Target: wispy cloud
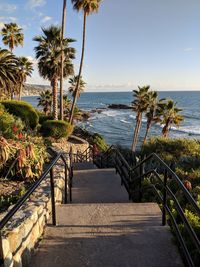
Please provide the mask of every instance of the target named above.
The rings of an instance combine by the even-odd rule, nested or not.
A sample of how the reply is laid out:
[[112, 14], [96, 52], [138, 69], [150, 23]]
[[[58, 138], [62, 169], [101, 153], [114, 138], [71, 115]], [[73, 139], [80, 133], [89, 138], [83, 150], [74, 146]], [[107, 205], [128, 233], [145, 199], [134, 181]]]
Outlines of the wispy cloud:
[[16, 8], [17, 10], [17, 5], [13, 4], [10, 4], [3, 2], [1, 3], [0, 4], [0, 11], [4, 12], [5, 13], [11, 13], [15, 12]]
[[185, 48], [184, 51], [185, 52], [189, 52], [193, 50], [193, 48], [191, 47], [187, 47], [189, 48]]
[[15, 17], [10, 16], [10, 17], [1, 16], [0, 18], [0, 22], [1, 21], [5, 23], [10, 22], [16, 22], [17, 20], [17, 18]]
[[26, 7], [30, 9], [34, 9], [38, 7], [44, 6], [46, 4], [46, 0], [28, 0]]
[[42, 20], [40, 21], [43, 23], [45, 23], [53, 19], [51, 18], [53, 17], [48, 16], [44, 16]]
[[16, 22], [17, 20], [17, 18], [15, 17], [5, 17], [1, 16], [0, 19], [0, 30], [3, 28], [5, 23]]

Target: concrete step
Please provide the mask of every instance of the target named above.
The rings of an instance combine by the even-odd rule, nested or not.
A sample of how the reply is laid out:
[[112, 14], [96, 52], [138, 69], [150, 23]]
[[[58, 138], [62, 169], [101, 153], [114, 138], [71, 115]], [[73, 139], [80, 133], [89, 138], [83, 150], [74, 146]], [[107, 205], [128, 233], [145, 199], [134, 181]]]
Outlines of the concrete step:
[[114, 203], [129, 202], [128, 197], [128, 193], [122, 185], [121, 187], [121, 182], [120, 177], [116, 174], [114, 169], [89, 169], [87, 170], [78, 170], [74, 171], [73, 186], [73, 203]]
[[73, 163], [73, 166], [74, 170], [82, 170], [93, 169], [97, 169], [97, 167], [91, 162], [81, 162], [79, 163]]
[[57, 208], [58, 227], [47, 227], [44, 239], [41, 243], [37, 252], [30, 265], [32, 267], [82, 267], [86, 266], [97, 267], [126, 267], [130, 266], [137, 267], [178, 267], [183, 265], [177, 250], [172, 241], [172, 236], [168, 227], [161, 226], [161, 213], [157, 204], [151, 203], [135, 204], [137, 203], [122, 203], [108, 204], [103, 203], [99, 204], [78, 204], [62, 205]]

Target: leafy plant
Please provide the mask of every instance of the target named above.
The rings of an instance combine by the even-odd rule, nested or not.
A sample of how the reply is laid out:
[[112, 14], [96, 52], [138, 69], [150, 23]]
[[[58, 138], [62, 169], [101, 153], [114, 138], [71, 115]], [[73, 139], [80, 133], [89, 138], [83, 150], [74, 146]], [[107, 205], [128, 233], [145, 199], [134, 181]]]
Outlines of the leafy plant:
[[24, 129], [24, 125], [20, 118], [18, 118], [10, 114], [5, 110], [4, 106], [0, 104], [0, 134], [4, 137], [9, 138], [13, 138]]
[[48, 120], [44, 122], [41, 128], [41, 130], [42, 134], [46, 137], [52, 137], [58, 139], [62, 137], [66, 137], [67, 138], [71, 134], [73, 130], [73, 126], [67, 122], [64, 121]]
[[39, 119], [38, 115], [34, 108], [33, 109], [32, 105], [26, 102], [22, 101], [15, 101], [11, 100], [13, 101], [2, 101], [1, 104], [5, 107], [8, 112], [16, 116], [21, 118], [21, 119], [25, 124], [26, 126], [31, 128], [32, 129], [36, 128], [37, 124], [38, 126]]

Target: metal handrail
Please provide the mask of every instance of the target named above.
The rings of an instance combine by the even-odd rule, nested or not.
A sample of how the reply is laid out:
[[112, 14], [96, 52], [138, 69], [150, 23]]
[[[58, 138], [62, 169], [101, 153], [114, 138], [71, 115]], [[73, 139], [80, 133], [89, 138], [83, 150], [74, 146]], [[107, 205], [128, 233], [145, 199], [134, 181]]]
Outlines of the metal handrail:
[[[195, 200], [174, 171], [160, 158], [157, 154], [153, 153], [141, 161], [134, 167], [130, 167], [128, 163], [125, 159], [121, 153], [117, 148], [112, 146], [112, 151], [110, 148], [106, 153], [107, 157], [110, 156], [114, 157], [120, 161], [115, 160], [116, 164], [115, 165], [116, 170], [120, 175], [122, 182], [125, 186], [130, 198], [132, 193], [129, 187], [137, 180], [139, 181], [139, 185], [140, 201], [142, 198], [142, 179], [148, 176], [153, 174], [158, 178], [163, 190], [163, 196], [157, 191], [155, 186], [151, 181], [151, 186], [154, 190], [162, 204], [162, 226], [166, 225], [166, 211], [169, 216], [174, 227], [175, 233], [179, 242], [186, 260], [188, 266], [195, 267], [194, 263], [183, 237], [179, 229], [179, 227], [172, 213], [170, 208], [167, 203], [167, 199], [173, 199], [176, 210], [182, 220], [186, 230], [188, 233], [194, 245], [199, 252], [200, 250], [200, 241], [188, 220], [186, 217], [182, 208], [180, 205], [178, 200], [171, 190], [167, 184], [167, 180], [169, 176], [176, 181], [179, 188], [184, 194], [190, 204], [199, 217], [200, 215], [200, 209]], [[152, 159], [157, 161], [161, 165], [163, 169], [164, 179], [162, 180], [159, 174], [155, 169], [151, 169], [144, 172], [144, 164], [150, 162]], [[122, 167], [125, 167], [129, 173], [129, 177], [125, 177], [124, 172]], [[134, 177], [136, 169], [140, 171], [138, 177]]]
[[11, 219], [18, 211], [26, 201], [31, 195], [38, 187], [50, 172], [50, 181], [51, 195], [52, 217], [52, 223], [55, 227], [56, 223], [56, 212], [55, 204], [54, 183], [54, 174], [53, 167], [54, 167], [60, 158], [63, 162], [65, 167], [65, 187], [64, 192], [65, 190], [65, 196], [64, 201], [66, 205], [67, 201], [67, 188], [69, 185], [70, 201], [71, 203], [72, 199], [71, 184], [72, 176], [71, 169], [68, 165], [63, 155], [63, 153], [58, 153], [54, 151], [54, 150], [50, 148], [50, 155], [54, 154], [53, 158], [44, 171], [40, 177], [31, 187], [18, 201], [13, 207], [3, 218], [0, 222], [0, 267], [3, 267], [4, 262], [2, 244], [1, 231], [5, 226]]

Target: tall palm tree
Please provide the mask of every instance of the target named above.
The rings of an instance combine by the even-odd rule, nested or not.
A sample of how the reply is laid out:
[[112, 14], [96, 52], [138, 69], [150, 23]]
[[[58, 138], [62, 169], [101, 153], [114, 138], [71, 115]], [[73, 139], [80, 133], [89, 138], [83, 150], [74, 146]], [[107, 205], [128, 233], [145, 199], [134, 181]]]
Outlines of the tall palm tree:
[[22, 88], [24, 87], [24, 83], [26, 82], [27, 76], [31, 76], [33, 69], [33, 63], [28, 60], [28, 58], [24, 57], [19, 57], [18, 60], [18, 72], [19, 82], [19, 86], [18, 97], [20, 101], [21, 99]]
[[12, 99], [12, 89], [15, 84], [16, 84], [17, 74], [17, 65], [18, 61], [16, 57], [9, 51], [5, 49], [1, 49], [0, 47], [0, 87], [1, 93], [3, 93], [11, 97]]
[[[155, 123], [159, 121], [159, 116], [157, 116], [158, 100], [158, 95], [156, 91], [150, 91], [148, 94], [148, 100], [147, 98], [148, 103], [148, 107], [147, 111], [145, 115], [147, 119], [146, 131], [145, 134], [143, 142], [143, 146], [146, 143], [147, 137], [153, 123]], [[162, 101], [161, 99], [160, 101]]]
[[10, 23], [8, 24], [4, 24], [4, 26], [1, 32], [2, 36], [3, 36], [2, 40], [4, 44], [4, 45], [8, 46], [11, 52], [13, 51], [14, 47], [18, 47], [19, 45], [23, 46], [24, 38], [24, 34], [22, 32], [22, 28], [21, 28], [15, 23]]
[[91, 14], [91, 13], [98, 12], [101, 0], [71, 0], [73, 4], [74, 9], [79, 12], [81, 10], [82, 10], [84, 15], [83, 24], [83, 32], [82, 47], [82, 51], [80, 64], [77, 82], [75, 92], [71, 110], [70, 115], [69, 122], [72, 123], [73, 121], [73, 117], [76, 104], [78, 95], [79, 85], [82, 72], [83, 63], [84, 59], [85, 46], [86, 36], [86, 24], [87, 16]]
[[165, 125], [164, 126], [162, 130], [162, 133], [165, 138], [167, 138], [170, 130], [173, 125], [175, 126], [179, 126], [184, 119], [179, 113], [183, 110], [176, 107], [177, 103], [176, 104], [173, 100], [169, 99], [169, 100], [159, 104], [159, 114], [161, 117], [161, 125]]
[[[61, 29], [53, 25], [48, 28], [42, 30], [43, 32], [43, 36], [38, 36], [33, 39], [34, 41], [38, 42], [38, 46], [35, 46], [36, 58], [39, 59], [38, 66], [40, 75], [45, 79], [49, 80], [51, 84], [52, 88], [53, 96], [53, 115], [54, 119], [58, 120], [58, 95], [57, 97], [58, 91], [58, 82], [60, 78], [61, 68], [61, 56], [62, 52], [60, 44], [61, 44]], [[73, 75], [74, 71], [72, 61], [75, 57], [75, 49], [68, 45], [76, 40], [65, 38], [63, 41], [63, 50], [65, 55], [63, 73], [63, 77], [68, 77], [69, 75]]]
[[141, 128], [142, 122], [142, 117], [143, 113], [147, 111], [149, 103], [148, 102], [148, 95], [150, 87], [150, 86], [139, 87], [138, 85], [138, 90], [134, 90], [134, 100], [132, 103], [132, 108], [136, 113], [136, 123], [134, 131], [132, 146], [131, 148], [133, 152], [135, 152], [139, 134]]
[[51, 113], [52, 99], [52, 93], [48, 90], [40, 93], [40, 97], [37, 98], [39, 102], [38, 101], [38, 106], [44, 107], [43, 108], [43, 112], [44, 110], [45, 115], [47, 115]]
[[63, 43], [65, 30], [66, 18], [66, 0], [63, 0], [63, 6], [62, 19], [61, 36], [61, 52], [62, 50], [61, 57], [61, 65], [60, 82], [60, 119], [63, 120], [64, 116], [63, 107], [64, 109], [63, 104], [63, 70], [64, 62], [64, 58]]
[[[70, 87], [68, 88], [69, 94], [70, 92], [73, 98], [75, 97], [77, 80], [78, 80], [78, 76], [73, 76], [73, 77], [69, 79]], [[77, 98], [79, 98], [81, 93], [83, 92], [86, 84], [82, 78], [82, 75], [80, 78], [78, 91], [77, 96]]]

